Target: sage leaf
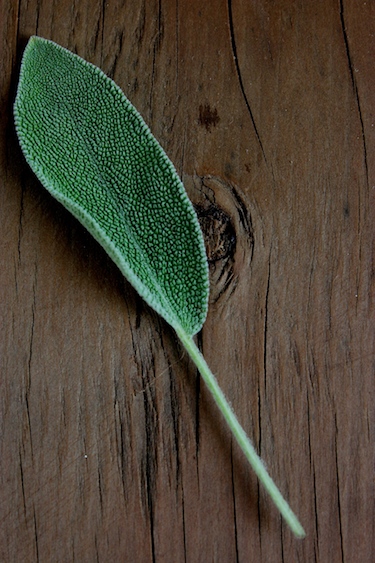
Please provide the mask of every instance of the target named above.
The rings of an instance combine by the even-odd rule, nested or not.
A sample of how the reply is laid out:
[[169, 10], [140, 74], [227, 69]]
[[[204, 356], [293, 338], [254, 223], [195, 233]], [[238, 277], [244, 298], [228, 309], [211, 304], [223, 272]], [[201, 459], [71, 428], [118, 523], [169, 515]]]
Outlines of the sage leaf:
[[204, 379], [229, 427], [255, 472], [296, 536], [305, 537], [303, 528], [276, 486], [235, 415], [193, 339], [194, 335], [201, 329], [207, 314], [209, 289], [208, 268], [203, 239], [196, 214], [173, 165], [137, 111], [117, 85], [98, 68], [53, 42], [33, 35], [27, 45], [23, 57], [14, 109], [15, 125], [21, 147], [27, 161], [45, 188], [77, 218], [103, 247], [137, 291], [174, 329]]
[[209, 290], [207, 262], [202, 234], [194, 209], [172, 164], [137, 111], [126, 98], [118, 86], [98, 68], [56, 44], [38, 37], [31, 37], [24, 54], [15, 106], [15, 123], [21, 146], [27, 160], [42, 183], [60, 202], [76, 216], [100, 243], [143, 298], [174, 328], [181, 327], [191, 336], [199, 331], [206, 317]]

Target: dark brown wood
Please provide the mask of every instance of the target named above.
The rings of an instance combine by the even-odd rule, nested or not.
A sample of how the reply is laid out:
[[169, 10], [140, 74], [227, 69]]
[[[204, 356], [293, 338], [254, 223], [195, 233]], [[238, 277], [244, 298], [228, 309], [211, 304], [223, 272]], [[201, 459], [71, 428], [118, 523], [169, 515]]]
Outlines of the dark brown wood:
[[[1, 347], [0, 352], [0, 561], [264, 562], [269, 561], [374, 562], [374, 404], [375, 76], [375, 3], [350, 0], [320, 2], [220, 0], [53, 2], [1, 0], [1, 97], [0, 198], [2, 266], [0, 272]], [[216, 408], [172, 331], [138, 296], [83, 228], [45, 192], [24, 162], [15, 136], [12, 109], [22, 50], [32, 33], [50, 38], [98, 65], [116, 81], [142, 114], [175, 164], [200, 215], [207, 240], [212, 289], [208, 319], [198, 339], [207, 360], [273, 476], [307, 529], [306, 540], [295, 540], [262, 490], [217, 412]]]

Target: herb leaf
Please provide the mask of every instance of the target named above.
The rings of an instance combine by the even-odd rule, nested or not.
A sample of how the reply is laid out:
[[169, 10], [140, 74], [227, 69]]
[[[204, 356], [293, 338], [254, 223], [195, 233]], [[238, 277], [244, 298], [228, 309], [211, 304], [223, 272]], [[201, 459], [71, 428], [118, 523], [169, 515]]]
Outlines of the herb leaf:
[[174, 328], [181, 327], [192, 336], [200, 330], [206, 317], [209, 291], [207, 262], [202, 235], [195, 212], [173, 165], [139, 114], [116, 84], [98, 68], [53, 42], [33, 36], [29, 41], [24, 54], [14, 111], [16, 127], [22, 149], [30, 165], [44, 186], [79, 219], [104, 248], [143, 298]]
[[141, 117], [116, 84], [98, 68], [53, 42], [35, 36], [30, 38], [24, 53], [14, 111], [17, 134], [26, 159], [44, 186], [85, 226], [104, 248], [138, 292], [174, 329], [203, 378], [223, 416], [253, 469], [295, 535], [301, 538], [305, 536], [303, 528], [271, 478], [221, 390], [214, 376], [192, 338], [201, 328], [206, 317], [209, 291], [208, 267], [201, 230], [195, 212], [175, 169]]

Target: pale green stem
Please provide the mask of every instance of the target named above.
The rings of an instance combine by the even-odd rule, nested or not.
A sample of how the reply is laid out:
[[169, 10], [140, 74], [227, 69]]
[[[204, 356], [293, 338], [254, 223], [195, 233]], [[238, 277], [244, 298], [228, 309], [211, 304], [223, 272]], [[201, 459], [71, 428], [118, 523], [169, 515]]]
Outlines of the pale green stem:
[[296, 537], [301, 538], [305, 537], [305, 532], [296, 515], [295, 515], [268, 473], [262, 461], [256, 452], [251, 442], [238, 420], [219, 386], [217, 381], [199, 350], [194, 342], [193, 338], [185, 333], [183, 329], [177, 328], [176, 332], [189, 355], [199, 371], [238, 443], [250, 463], [258, 478], [268, 493], [292, 531]]

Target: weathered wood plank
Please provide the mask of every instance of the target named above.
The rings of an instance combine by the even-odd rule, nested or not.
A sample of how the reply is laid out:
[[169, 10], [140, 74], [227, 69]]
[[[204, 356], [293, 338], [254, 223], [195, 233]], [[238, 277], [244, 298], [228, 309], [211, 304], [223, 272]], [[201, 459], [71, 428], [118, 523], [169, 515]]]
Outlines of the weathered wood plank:
[[[372, 2], [253, 2], [237, 1], [122, 2], [4, 2], [1, 6], [1, 78], [0, 197], [2, 264], [0, 271], [1, 356], [0, 397], [0, 561], [294, 561], [374, 561], [374, 402], [375, 46], [375, 8]], [[53, 39], [96, 64], [115, 79], [142, 114], [176, 165], [198, 210], [207, 236], [212, 288], [209, 316], [198, 341], [239, 417], [307, 531], [307, 539], [296, 542], [257, 483], [171, 330], [140, 300], [95, 242], [40, 186], [24, 162], [14, 132], [11, 113], [22, 49], [31, 33]]]

